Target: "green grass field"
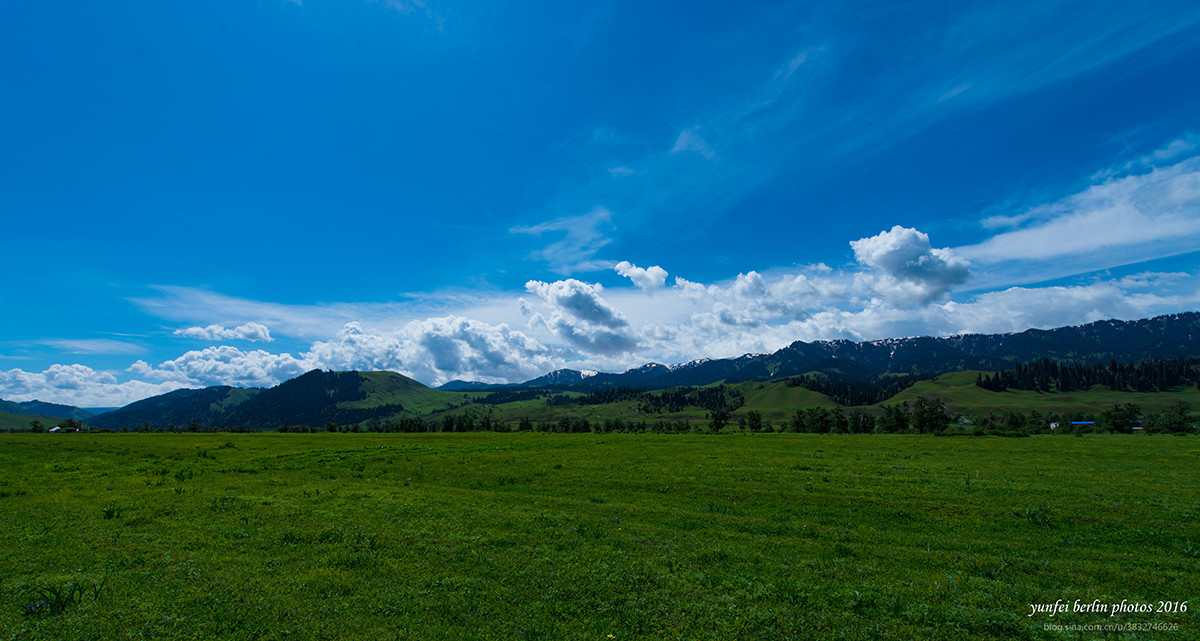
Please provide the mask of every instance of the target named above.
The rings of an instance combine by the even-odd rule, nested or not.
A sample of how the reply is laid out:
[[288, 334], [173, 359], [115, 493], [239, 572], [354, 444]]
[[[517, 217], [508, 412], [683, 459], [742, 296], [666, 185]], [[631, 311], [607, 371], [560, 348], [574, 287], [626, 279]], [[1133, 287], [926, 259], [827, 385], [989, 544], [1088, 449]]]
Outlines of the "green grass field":
[[1109, 633], [1109, 639], [1200, 638], [1200, 623], [1193, 611], [1175, 613], [1029, 615], [1031, 604], [1068, 600], [1148, 603], [1194, 601], [1200, 587], [1200, 439], [1192, 437], [1046, 436], [1021, 439], [795, 435], [305, 434], [79, 434], [0, 434], [0, 629], [5, 639], [1084, 639], [1101, 634], [1048, 632], [1043, 624], [1135, 623], [1179, 630]]

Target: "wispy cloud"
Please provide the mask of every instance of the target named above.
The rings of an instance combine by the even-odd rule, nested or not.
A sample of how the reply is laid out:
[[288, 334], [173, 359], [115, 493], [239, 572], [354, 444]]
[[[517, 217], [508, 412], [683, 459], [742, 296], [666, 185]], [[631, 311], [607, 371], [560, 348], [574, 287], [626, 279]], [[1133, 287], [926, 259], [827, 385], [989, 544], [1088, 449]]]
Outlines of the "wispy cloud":
[[1031, 280], [1045, 280], [1195, 251], [1200, 245], [1200, 157], [1193, 157], [1146, 173], [1108, 179], [1058, 201], [1014, 213], [991, 216], [983, 221], [984, 227], [1006, 229], [977, 244], [958, 248], [957, 252], [973, 262], [986, 263], [992, 271], [1011, 265], [1007, 272], [1037, 275]]
[[367, 0], [370, 2], [379, 3], [391, 9], [403, 14], [419, 14], [430, 20], [440, 32], [445, 27], [445, 18], [437, 12], [432, 9], [425, 0]]
[[[598, 167], [591, 182], [566, 186], [555, 202], [588, 206], [601, 202], [619, 215], [637, 211], [638, 220], [619, 220], [625, 229], [675, 223], [686, 214], [687, 230], [703, 230], [763, 185], [785, 173], [797, 176], [827, 172], [862, 162], [960, 115], [1064, 84], [1151, 48], [1175, 47], [1169, 37], [1200, 24], [1200, 5], [1170, 2], [1154, 6], [1002, 2], [958, 6], [937, 20], [926, 20], [921, 7], [907, 5], [880, 12], [855, 12], [852, 20], [839, 12], [778, 15], [778, 22], [804, 25], [792, 32], [787, 54], [760, 68], [748, 68], [732, 89], [698, 96], [691, 94], [669, 114], [683, 113], [690, 123], [665, 146], [615, 150], [596, 145]], [[895, 30], [897, 15], [916, 30], [900, 50], [879, 47]], [[693, 162], [697, 157], [721, 162]]]
[[611, 268], [612, 261], [595, 259], [597, 252], [612, 241], [605, 233], [611, 226], [612, 213], [603, 207], [596, 207], [587, 214], [560, 218], [530, 226], [518, 226], [510, 229], [511, 233], [537, 236], [562, 234], [560, 239], [530, 254], [535, 258], [546, 261], [552, 270], [562, 274]]
[[708, 160], [716, 160], [716, 153], [704, 138], [699, 135], [699, 127], [694, 127], [680, 132], [676, 139], [671, 151], [672, 154], [688, 153], [688, 152], [697, 154]]
[[129, 342], [110, 339], [49, 339], [36, 341], [37, 344], [48, 346], [72, 354], [108, 354], [115, 355], [144, 353], [147, 349], [142, 345]]
[[155, 316], [177, 322], [202, 324], [201, 330], [213, 325], [219, 328], [257, 323], [270, 327], [278, 334], [293, 337], [330, 337], [348, 322], [389, 318], [405, 319], [412, 313], [399, 304], [389, 303], [366, 304], [338, 303], [303, 305], [292, 305], [241, 298], [197, 288], [169, 286], [151, 287], [159, 295], [135, 297], [129, 300], [142, 310]]

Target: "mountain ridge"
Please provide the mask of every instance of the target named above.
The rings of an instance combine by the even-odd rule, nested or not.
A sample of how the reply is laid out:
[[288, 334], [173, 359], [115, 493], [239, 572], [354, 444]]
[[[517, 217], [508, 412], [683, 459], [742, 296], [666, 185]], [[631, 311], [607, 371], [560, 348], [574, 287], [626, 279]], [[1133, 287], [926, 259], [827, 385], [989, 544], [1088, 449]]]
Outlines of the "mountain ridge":
[[[958, 370], [996, 370], [1043, 358], [1084, 363], [1131, 362], [1148, 359], [1200, 354], [1200, 312], [1186, 312], [1130, 321], [1104, 320], [1083, 325], [998, 334], [966, 334], [943, 337], [920, 336], [855, 342], [845, 339], [806, 342], [798, 340], [770, 354], [749, 354], [727, 359], [700, 359], [673, 366], [648, 364], [620, 373], [599, 373], [585, 378], [579, 370], [562, 369], [526, 382], [519, 386], [596, 388], [606, 386], [625, 386], [658, 389], [677, 386], [709, 384], [734, 377], [739, 380], [762, 380], [817, 372], [853, 378], [895, 374], [934, 376]], [[646, 369], [657, 365], [657, 376], [646, 376]], [[1118, 340], [1124, 344], [1118, 349], [1110, 344]]]
[[83, 421], [98, 414], [83, 408], [67, 405], [44, 402], [36, 400], [17, 402], [0, 399], [0, 412], [16, 415], [24, 415], [40, 417], [49, 417], [63, 419], [73, 419]]

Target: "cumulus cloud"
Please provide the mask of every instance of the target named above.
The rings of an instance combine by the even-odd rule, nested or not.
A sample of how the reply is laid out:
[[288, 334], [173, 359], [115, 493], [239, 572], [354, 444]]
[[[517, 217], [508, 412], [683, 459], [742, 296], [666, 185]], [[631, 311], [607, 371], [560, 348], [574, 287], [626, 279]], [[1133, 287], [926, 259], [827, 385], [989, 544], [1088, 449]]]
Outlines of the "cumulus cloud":
[[260, 387], [271, 386], [312, 369], [310, 360], [294, 357], [288, 353], [275, 354], [262, 350], [244, 351], [231, 346], [214, 346], [199, 350], [192, 350], [177, 358], [163, 362], [153, 367], [141, 360], [134, 363], [128, 370], [136, 375], [157, 380], [170, 381], [193, 387], [201, 387], [215, 385], [228, 385], [246, 387]]
[[643, 269], [627, 261], [622, 261], [613, 267], [617, 273], [628, 278], [641, 289], [647, 291], [660, 288], [664, 286], [668, 273], [659, 266], [653, 266]]
[[737, 331], [730, 328], [755, 328], [765, 325], [777, 325], [808, 316], [810, 310], [846, 297], [846, 287], [834, 279], [790, 273], [768, 277], [753, 270], [742, 274], [725, 284], [705, 285], [677, 277], [673, 289], [683, 300], [698, 310], [689, 317], [692, 324], [706, 329], [709, 335], [702, 340], [720, 340], [716, 335], [724, 325], [726, 331]]
[[580, 350], [609, 356], [634, 350], [638, 343], [633, 334], [626, 330], [630, 323], [623, 313], [611, 305], [599, 295], [603, 288], [600, 284], [591, 284], [572, 279], [549, 283], [538, 281], [526, 282], [526, 290], [540, 298], [549, 310], [550, 316], [535, 313], [529, 322], [532, 327], [542, 326]]
[[[397, 371], [433, 386], [455, 378], [493, 382], [521, 382], [562, 366], [618, 371], [650, 361], [676, 363], [703, 357], [717, 358], [772, 351], [797, 340], [836, 339], [868, 340], [893, 336], [1009, 332], [1081, 323], [1107, 318], [1137, 318], [1200, 306], [1200, 276], [1181, 272], [1147, 272], [1072, 286], [1007, 288], [978, 294], [965, 300], [948, 300], [907, 308], [856, 296], [857, 273], [803, 268], [799, 272], [743, 273], [730, 280], [707, 285], [677, 278], [674, 286], [649, 293], [632, 287], [611, 290], [577, 280], [527, 283], [530, 333], [457, 315], [424, 318], [384, 331], [359, 322], [346, 323], [332, 338], [316, 341], [297, 355], [221, 345], [192, 351], [155, 365], [139, 360], [123, 374], [136, 380], [121, 381], [122, 372], [96, 371], [81, 365], [55, 365], [42, 372], [0, 371], [0, 397], [16, 400], [37, 399], [88, 406], [114, 406], [184, 387], [215, 385], [270, 386], [314, 368]], [[878, 251], [869, 255], [872, 271], [885, 269], [888, 251]]]
[[84, 407], [119, 407], [140, 399], [168, 392], [185, 386], [177, 382], [169, 381], [154, 383], [137, 380], [121, 381], [111, 372], [95, 370], [80, 364], [55, 364], [40, 372], [28, 372], [18, 369], [0, 371], [0, 396], [6, 400], [18, 401], [40, 400]]
[[271, 337], [268, 326], [255, 322], [249, 322], [233, 328], [226, 328], [220, 325], [214, 324], [203, 327], [191, 327], [173, 331], [175, 335], [209, 341], [232, 340], [244, 340], [254, 342], [271, 342], [275, 339]]
[[494, 325], [458, 316], [448, 316], [411, 322], [394, 332], [371, 332], [356, 323], [347, 324], [334, 341], [316, 342], [305, 356], [313, 366], [329, 369], [354, 369], [393, 370], [435, 385], [457, 378], [487, 382], [508, 382], [533, 378], [560, 365], [549, 348], [532, 338], [503, 324]]
[[526, 291], [537, 295], [554, 309], [583, 322], [608, 327], [620, 327], [628, 325], [628, 321], [622, 313], [607, 303], [599, 294], [604, 288], [599, 284], [588, 284], [572, 278], [549, 283], [538, 281], [527, 281]]
[[286, 353], [275, 354], [262, 350], [244, 351], [231, 346], [217, 346], [187, 352], [182, 356], [153, 366], [140, 360], [128, 369], [138, 377], [194, 387], [216, 385], [271, 386], [313, 369], [376, 371], [381, 370], [396, 371], [435, 386], [457, 377], [492, 383], [532, 378], [560, 364], [545, 345], [504, 324], [494, 325], [457, 316], [448, 316], [414, 321], [392, 331], [369, 330], [357, 322], [347, 323], [332, 340], [314, 342], [308, 351], [296, 356]]
[[896, 225], [890, 230], [871, 237], [850, 242], [857, 261], [862, 265], [874, 269], [873, 273], [860, 274], [859, 283], [891, 302], [903, 304], [913, 303], [923, 305], [943, 297], [954, 287], [967, 281], [970, 275], [970, 263], [948, 248], [936, 249], [931, 246], [928, 235], [917, 230]]
[[587, 323], [574, 321], [566, 316], [556, 313], [547, 318], [536, 314], [531, 321], [531, 325], [543, 325], [559, 337], [588, 355], [612, 356], [633, 351], [638, 347], [637, 338], [629, 332], [612, 329]]

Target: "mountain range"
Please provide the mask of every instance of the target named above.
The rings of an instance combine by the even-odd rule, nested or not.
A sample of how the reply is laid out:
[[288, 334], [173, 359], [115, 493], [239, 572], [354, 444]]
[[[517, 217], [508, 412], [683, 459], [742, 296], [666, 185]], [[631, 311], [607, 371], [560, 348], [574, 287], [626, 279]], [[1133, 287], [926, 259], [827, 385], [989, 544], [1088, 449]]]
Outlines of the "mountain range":
[[1151, 359], [1200, 355], [1200, 313], [1190, 312], [1133, 321], [1104, 320], [1085, 325], [1007, 334], [975, 334], [940, 337], [893, 338], [861, 342], [845, 340], [805, 342], [799, 340], [771, 354], [748, 354], [732, 359], [702, 359], [678, 365], [647, 364], [621, 373], [601, 373], [584, 370], [561, 369], [518, 385], [489, 385], [453, 381], [438, 388], [459, 391], [528, 386], [592, 389], [615, 386], [661, 389], [678, 386], [704, 385], [723, 380], [763, 380], [817, 372], [857, 380], [888, 374], [907, 374], [925, 378], [960, 370], [998, 370], [1044, 358], [1087, 364], [1127, 363]]
[[[922, 379], [962, 370], [998, 370], [1044, 358], [1088, 364], [1124, 363], [1185, 356], [1200, 356], [1200, 313], [1190, 312], [1133, 321], [1106, 320], [1079, 326], [1005, 334], [897, 338], [860, 342], [846, 340], [795, 342], [771, 354], [750, 354], [728, 359], [703, 359], [677, 365], [651, 363], [619, 373], [561, 369], [520, 384], [498, 385], [453, 380], [435, 390], [395, 372], [328, 372], [316, 370], [268, 389], [220, 386], [176, 391], [139, 401], [119, 409], [77, 419], [99, 428], [128, 429], [140, 426], [243, 426], [249, 429], [266, 429], [288, 424], [321, 426], [327, 423], [350, 424], [450, 410], [504, 391], [507, 397], [539, 398], [543, 394], [622, 387], [650, 390], [817, 375], [832, 379], [862, 381], [900, 373]], [[19, 404], [0, 401], [0, 411], [13, 413], [10, 407], [33, 407], [36, 401]], [[77, 408], [39, 404], [56, 408], [59, 413]]]

